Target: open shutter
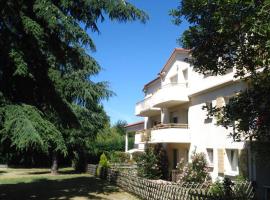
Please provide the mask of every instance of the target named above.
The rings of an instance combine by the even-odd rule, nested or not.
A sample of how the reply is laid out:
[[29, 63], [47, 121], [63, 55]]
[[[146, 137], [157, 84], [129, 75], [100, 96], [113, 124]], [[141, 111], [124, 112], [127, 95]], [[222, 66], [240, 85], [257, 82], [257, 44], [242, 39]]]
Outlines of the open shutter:
[[224, 149], [218, 149], [218, 173], [220, 174], [224, 174]]

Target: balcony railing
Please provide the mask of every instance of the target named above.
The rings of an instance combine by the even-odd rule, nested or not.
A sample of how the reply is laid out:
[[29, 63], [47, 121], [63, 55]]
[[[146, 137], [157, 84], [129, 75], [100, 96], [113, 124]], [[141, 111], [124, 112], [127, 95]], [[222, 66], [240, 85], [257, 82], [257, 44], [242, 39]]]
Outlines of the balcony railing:
[[152, 130], [164, 129], [173, 128], [181, 128], [186, 129], [188, 128], [188, 124], [174, 123], [170, 123], [168, 124], [159, 124], [153, 127]]
[[187, 93], [187, 84], [185, 83], [169, 83], [167, 84], [162, 86], [157, 92], [154, 96], [153, 102], [153, 106], [156, 107], [167, 107], [174, 106], [178, 104], [184, 103], [189, 101], [189, 99]]
[[145, 130], [142, 130], [137, 133], [140, 133], [141, 137], [141, 142], [147, 142], [151, 140], [151, 130], [149, 129]]
[[147, 129], [139, 131], [138, 133], [140, 133], [141, 141], [142, 142], [151, 142], [151, 132], [153, 131], [165, 129], [177, 128], [178, 129], [188, 129], [188, 124], [172, 123], [168, 124], [159, 124], [150, 129]]

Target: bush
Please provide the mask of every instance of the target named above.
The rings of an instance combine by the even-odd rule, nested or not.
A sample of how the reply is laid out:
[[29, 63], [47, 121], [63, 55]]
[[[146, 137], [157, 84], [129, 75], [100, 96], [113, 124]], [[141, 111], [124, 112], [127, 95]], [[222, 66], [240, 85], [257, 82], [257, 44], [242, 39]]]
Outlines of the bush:
[[140, 156], [137, 162], [138, 170], [138, 176], [150, 179], [159, 179], [161, 176], [161, 171], [160, 171], [157, 163], [157, 159], [154, 153], [154, 151], [152, 147], [148, 147], [142, 155], [143, 156]]
[[110, 161], [113, 163], [127, 163], [130, 159], [130, 158], [129, 154], [128, 154], [124, 152], [118, 151], [114, 151], [116, 152], [112, 152], [110, 156]]
[[168, 180], [169, 174], [168, 168], [169, 168], [168, 158], [167, 153], [163, 146], [160, 144], [158, 144], [154, 146], [154, 153], [156, 156], [158, 168], [161, 173], [161, 177], [160, 178], [164, 180]]
[[208, 173], [207, 161], [204, 154], [202, 153], [194, 153], [192, 156], [192, 162], [190, 163], [184, 164], [184, 161], [182, 160], [178, 163], [177, 168], [178, 169], [180, 173], [177, 178], [178, 180], [178, 182], [191, 183], [195, 183], [208, 185], [209, 184], [211, 179], [210, 178], [209, 171]]
[[132, 160], [134, 160], [137, 164], [138, 160], [140, 160], [144, 153], [145, 152], [138, 151], [133, 153], [132, 154]]
[[211, 185], [209, 191], [211, 193], [216, 195], [217, 196], [222, 196], [224, 193], [223, 183], [219, 180], [216, 181], [212, 184]]
[[109, 163], [107, 158], [105, 154], [103, 153], [100, 157], [99, 165], [97, 169], [97, 175], [101, 178], [106, 178], [107, 174], [107, 170], [109, 167]]

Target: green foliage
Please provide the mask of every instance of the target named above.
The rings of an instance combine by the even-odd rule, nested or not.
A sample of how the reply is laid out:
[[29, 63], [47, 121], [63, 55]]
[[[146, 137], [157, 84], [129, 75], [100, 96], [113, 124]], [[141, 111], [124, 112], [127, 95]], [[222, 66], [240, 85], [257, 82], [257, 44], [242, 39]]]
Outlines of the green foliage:
[[109, 167], [109, 163], [107, 158], [105, 154], [103, 153], [100, 157], [99, 166], [107, 168]]
[[225, 74], [230, 68], [234, 67], [236, 71], [235, 77], [243, 80], [248, 83], [248, 88], [232, 98], [226, 106], [222, 108], [217, 108], [215, 106], [210, 114], [215, 115], [218, 120], [218, 124], [228, 127], [234, 127], [234, 131], [232, 135], [235, 140], [239, 140], [242, 138], [263, 141], [270, 141], [270, 111], [269, 113], [270, 98], [268, 93], [270, 86], [270, 75], [269, 71], [270, 61], [270, 14], [269, 16], [270, 5], [270, 1], [240, 1], [236, 0], [230, 1], [182, 0], [178, 8], [171, 11], [175, 24], [179, 24], [183, 19], [188, 21], [192, 25], [184, 33], [181, 40], [184, 47], [191, 49], [192, 58], [190, 60], [195, 70], [204, 74]]
[[177, 168], [178, 169], [180, 173], [178, 177], [177, 178], [179, 182], [190, 183], [196, 183], [201, 184], [208, 185], [210, 181], [210, 176], [208, 171], [207, 162], [207, 161], [204, 154], [202, 153], [195, 153], [195, 151], [191, 158], [191, 163], [184, 163], [184, 160], [182, 160], [178, 163]]
[[115, 163], [125, 163], [129, 162], [130, 158], [130, 155], [127, 153], [119, 151], [115, 151], [111, 153], [110, 158], [110, 162]]
[[103, 153], [100, 157], [99, 165], [98, 166], [97, 171], [97, 175], [102, 178], [105, 178], [107, 175], [107, 168], [111, 167], [110, 166], [107, 158], [105, 154]]
[[168, 172], [169, 166], [169, 165], [167, 153], [163, 146], [161, 145], [163, 144], [156, 144], [154, 147], [154, 154], [156, 155], [157, 163], [159, 170], [161, 173], [161, 177], [159, 178], [166, 180], [168, 180], [169, 176], [169, 170]]
[[237, 180], [234, 184], [229, 178], [225, 178], [222, 181], [218, 180], [211, 184], [209, 191], [210, 193], [220, 197], [220, 199], [255, 199], [250, 196], [250, 191], [244, 183], [246, 182], [243, 180]]
[[137, 168], [138, 174], [138, 176], [150, 179], [159, 179], [161, 176], [161, 172], [159, 168], [157, 159], [155, 154], [154, 153], [154, 149], [151, 147], [147, 147], [145, 151], [139, 158], [137, 162], [138, 170]]
[[218, 196], [222, 196], [224, 194], [223, 183], [219, 180], [216, 181], [212, 184], [211, 185], [209, 191], [209, 192]]
[[127, 124], [127, 122], [126, 121], [118, 120], [114, 126], [114, 127], [118, 133], [123, 134], [121, 135], [125, 135], [126, 132], [125, 127]]
[[108, 151], [106, 152], [120, 151], [124, 151], [125, 143], [125, 139], [123, 135], [120, 133], [116, 131], [119, 130], [114, 127], [110, 127], [109, 123], [108, 125], [107, 123], [104, 128], [98, 132], [96, 139], [93, 141], [89, 141], [88, 144], [89, 149], [96, 154], [98, 154], [101, 152]]
[[67, 150], [64, 139], [62, 135], [52, 123], [47, 120], [43, 119], [44, 115], [39, 110], [32, 106], [24, 104], [18, 105], [6, 105], [1, 107], [0, 110], [1, 116], [5, 119], [2, 125], [2, 130], [0, 131], [2, 143], [10, 143], [10, 146], [15, 148], [20, 151], [26, 151], [30, 149], [36, 149], [40, 151], [47, 152], [52, 149], [61, 153], [66, 154]]
[[138, 160], [139, 162], [141, 158], [144, 154], [144, 152], [138, 151], [133, 153], [132, 154], [132, 158], [137, 164]]
[[108, 119], [99, 101], [111, 96], [112, 92], [108, 90], [108, 84], [104, 82], [93, 82], [92, 77], [98, 74], [101, 68], [90, 54], [96, 50], [94, 43], [87, 31], [100, 32], [96, 23], [105, 21], [105, 14], [111, 20], [123, 22], [138, 20], [144, 23], [149, 18], [146, 14], [126, 1], [118, 0], [109, 1], [105, 0], [54, 1], [50, 0], [34, 1], [18, 1], [8, 0], [1, 6], [0, 25], [0, 101], [1, 105], [0, 118], [1, 144], [11, 150], [12, 145], [21, 151], [31, 148], [48, 152], [56, 151], [63, 154], [69, 153], [74, 155], [75, 159], [85, 156], [81, 153], [86, 147], [87, 142], [95, 137], [98, 131]]

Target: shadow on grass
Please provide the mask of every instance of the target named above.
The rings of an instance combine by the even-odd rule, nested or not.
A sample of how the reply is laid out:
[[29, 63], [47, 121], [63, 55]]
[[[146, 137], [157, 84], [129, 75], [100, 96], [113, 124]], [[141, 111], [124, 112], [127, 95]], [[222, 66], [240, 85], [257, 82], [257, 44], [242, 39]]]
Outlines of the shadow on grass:
[[[76, 171], [72, 169], [67, 169], [69, 170], [59, 170], [58, 173], [60, 175], [65, 175], [78, 174], [78, 172], [76, 172]], [[50, 170], [46, 170], [42, 171], [37, 171], [27, 172], [27, 174], [32, 175], [37, 175], [50, 174]]]
[[42, 171], [30, 172], [26, 172], [26, 174], [31, 175], [41, 175], [50, 173], [50, 171], [46, 170], [47, 171]]
[[104, 181], [97, 179], [93, 177], [78, 177], [74, 178], [59, 180], [55, 180], [39, 179], [29, 183], [8, 184], [0, 185], [0, 199], [11, 200], [16, 200], [20, 199], [20, 200], [43, 199], [61, 199], [65, 200], [74, 198], [79, 197], [89, 199], [103, 199], [95, 195], [95, 193], [100, 194], [108, 194], [114, 192], [118, 192], [118, 188], [114, 186], [108, 184]]
[[8, 172], [0, 170], [0, 175], [6, 173]]

